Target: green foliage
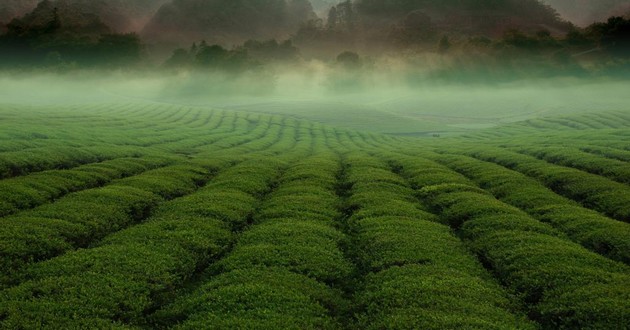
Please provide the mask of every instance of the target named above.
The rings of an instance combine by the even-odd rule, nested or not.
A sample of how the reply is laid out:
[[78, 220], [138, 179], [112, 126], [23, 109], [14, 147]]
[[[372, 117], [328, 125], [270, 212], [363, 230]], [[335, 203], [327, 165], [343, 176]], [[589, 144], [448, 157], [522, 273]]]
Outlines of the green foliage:
[[237, 270], [217, 276], [188, 298], [179, 301], [168, 309], [157, 313], [157, 317], [169, 323], [187, 318], [178, 328], [187, 329], [195, 329], [200, 327], [221, 329], [226, 328], [258, 329], [262, 328], [313, 329], [334, 329], [339, 327], [338, 323], [328, 315], [327, 307], [337, 306], [340, 294], [320, 283], [303, 275], [296, 274], [281, 268], [256, 268], [244, 270]]
[[[44, 260], [74, 248], [88, 246], [91, 242], [128, 226], [149, 216], [152, 209], [164, 199], [170, 199], [194, 191], [199, 183], [207, 180], [207, 173], [202, 167], [176, 165], [147, 172], [121, 180], [103, 188], [91, 189], [69, 195], [51, 204], [44, 205], [29, 211], [23, 212], [11, 218], [3, 219], [10, 223], [20, 224], [24, 221], [23, 226], [7, 226], [0, 231], [3, 243], [2, 260], [7, 269], [11, 269], [14, 274], [7, 274], [6, 280], [10, 281], [20, 276], [21, 269], [35, 261]], [[44, 234], [51, 242], [41, 246], [27, 243], [34, 237], [43, 237]], [[49, 226], [58, 221], [62, 226]], [[34, 217], [43, 221], [31, 221]]]
[[[381, 204], [389, 205], [393, 200], [413, 208], [417, 203], [412, 190], [396, 188], [393, 184], [369, 191], [380, 198], [364, 199], [355, 202], [352, 230], [356, 232], [353, 245], [360, 272], [364, 277], [364, 285], [354, 298], [356, 327], [372, 329], [388, 328], [397, 329], [422, 328], [439, 329], [457, 327], [535, 328], [524, 317], [515, 315], [516, 307], [498, 285], [489, 280], [483, 269], [466, 250], [462, 243], [453, 235], [448, 227], [435, 222], [435, 216], [426, 213], [418, 214], [407, 212], [407, 216], [396, 214], [400, 206], [384, 208], [389, 211], [373, 217], [362, 215], [376, 209], [380, 209]], [[353, 170], [360, 169], [385, 171], [374, 158], [353, 156], [351, 166]], [[388, 176], [382, 175], [372, 178], [350, 172], [349, 179], [354, 181], [352, 200], [356, 194], [361, 194], [361, 183], [375, 181], [382, 177], [384, 182], [392, 181]], [[407, 163], [403, 161], [394, 167], [406, 173]], [[401, 185], [405, 183], [403, 177], [398, 176]]]
[[0, 131], [0, 156], [19, 171], [0, 180], [2, 208], [13, 215], [0, 218], [0, 328], [235, 328], [356, 329], [465, 328], [531, 329], [626, 328], [630, 311], [628, 226], [595, 210], [622, 210], [621, 186], [623, 177], [629, 116], [622, 112], [543, 119], [509, 125], [456, 138], [422, 140], [340, 130], [299, 119], [234, 111], [207, 111], [201, 108], [130, 104], [79, 109], [1, 109], [5, 131]]
[[153, 167], [161, 166], [166, 164], [166, 159], [121, 158], [113, 160], [79, 166], [70, 170], [51, 170], [6, 180], [0, 181], [0, 197], [4, 206], [0, 211], [0, 215], [4, 216], [19, 210], [37, 206], [71, 192], [94, 187], [105, 184], [114, 179], [139, 173]]
[[29, 173], [52, 169], [64, 169], [83, 164], [97, 162], [119, 157], [131, 157], [141, 155], [138, 151], [131, 148], [107, 148], [103, 146], [99, 148], [89, 147], [76, 148], [68, 147], [39, 148], [29, 149], [22, 151], [7, 152], [0, 155], [0, 178], [4, 178], [24, 175]]
[[418, 265], [394, 266], [386, 270], [366, 276], [366, 288], [357, 298], [366, 311], [364, 316], [359, 316], [358, 327], [365, 329], [401, 329], [420, 328], [425, 329], [470, 328], [524, 329], [537, 329], [534, 325], [522, 318], [515, 317], [505, 310], [511, 306], [509, 300], [502, 296], [497, 287], [485, 283], [478, 278], [467, 273], [447, 268]]
[[[555, 166], [535, 158], [505, 151], [495, 160], [500, 164], [540, 180], [553, 191], [569, 197], [619, 220], [628, 221], [630, 214], [629, 202], [630, 190], [627, 186], [596, 175], [591, 174], [569, 167]], [[535, 154], [535, 148], [520, 148], [519, 152]]]
[[358, 54], [354, 52], [349, 51], [345, 51], [345, 52], [340, 53], [336, 58], [337, 63], [346, 69], [356, 69], [360, 68], [361, 64], [361, 60]]
[[[484, 162], [469, 158], [449, 155], [441, 158], [450, 167], [469, 176], [501, 200], [522, 209], [542, 221], [548, 223], [564, 232], [573, 240], [596, 252], [600, 253], [613, 259], [629, 263], [630, 250], [628, 244], [630, 240], [630, 227], [624, 224], [605, 217], [591, 210], [586, 209], [575, 203], [554, 193], [535, 180], [495, 164]], [[544, 226], [530, 219], [526, 221], [520, 220], [520, 224], [530, 223], [531, 229]], [[472, 153], [483, 154], [482, 149], [476, 148]], [[546, 231], [534, 230], [543, 233], [551, 233]], [[547, 148], [550, 152], [554, 152], [552, 148]], [[583, 164], [576, 158], [577, 163]], [[598, 157], [597, 160], [606, 160]]]
[[599, 43], [601, 47], [603, 47], [607, 50], [614, 56], [628, 59], [628, 53], [630, 50], [630, 19], [626, 19], [622, 17], [613, 17], [608, 18], [606, 22], [592, 24], [586, 30], [595, 37]]
[[[586, 250], [582, 247], [556, 234], [548, 227], [542, 224], [538, 225], [521, 211], [503, 204], [488, 195], [473, 191], [455, 192], [443, 191], [437, 195], [424, 193], [420, 195], [453, 225], [463, 224], [460, 229], [463, 236], [469, 238], [473, 249], [500, 280], [503, 284], [521, 294], [528, 305], [530, 316], [545, 327], [559, 327], [564, 328], [601, 326], [601, 320], [606, 319], [609, 324], [619, 325], [623, 323], [625, 318], [624, 313], [627, 309], [627, 296], [630, 291], [620, 288], [621, 283], [628, 281], [627, 266], [607, 259]], [[586, 286], [590, 288], [590, 294], [593, 300], [607, 299], [612, 303], [605, 308], [596, 310], [602, 304], [595, 304], [593, 309], [586, 309], [578, 303], [561, 309], [553, 310], [550, 306], [555, 304], [555, 300], [572, 294], [576, 288], [582, 288]], [[514, 224], [506, 224], [505, 220], [514, 221]], [[455, 157], [446, 157], [451, 161]]]

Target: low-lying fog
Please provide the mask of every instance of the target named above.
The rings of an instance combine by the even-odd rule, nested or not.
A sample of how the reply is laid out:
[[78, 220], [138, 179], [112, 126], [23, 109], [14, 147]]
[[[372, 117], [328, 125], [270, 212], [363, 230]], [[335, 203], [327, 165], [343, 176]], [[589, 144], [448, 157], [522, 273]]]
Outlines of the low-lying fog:
[[433, 131], [458, 131], [491, 127], [502, 124], [542, 116], [564, 115], [572, 113], [617, 110], [629, 110], [628, 81], [608, 79], [557, 78], [488, 83], [468, 83], [447, 82], [426, 78], [411, 77], [390, 72], [383, 73], [336, 70], [322, 66], [314, 66], [297, 71], [232, 75], [213, 73], [182, 73], [160, 74], [89, 73], [85, 72], [68, 74], [8, 75], [0, 76], [0, 104], [60, 105], [92, 103], [142, 103], [149, 102], [201, 106], [216, 109], [232, 109], [289, 115], [347, 128], [399, 134], [420, 134]]

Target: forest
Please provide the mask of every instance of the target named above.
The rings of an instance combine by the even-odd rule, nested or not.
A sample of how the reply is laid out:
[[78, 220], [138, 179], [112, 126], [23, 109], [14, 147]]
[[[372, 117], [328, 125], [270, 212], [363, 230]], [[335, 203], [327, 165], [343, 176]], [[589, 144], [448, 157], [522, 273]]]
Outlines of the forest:
[[[630, 17], [613, 16], [580, 28], [564, 18], [550, 5], [536, 1], [391, 1], [347, 0], [331, 6], [319, 18], [308, 0], [245, 1], [239, 2], [183, 0], [148, 6], [142, 1], [120, 2], [112, 1], [89, 5], [77, 0], [44, 0], [28, 13], [8, 20], [0, 37], [0, 66], [5, 70], [78, 70], [82, 69], [169, 70], [226, 70], [234, 72], [264, 69], [275, 70], [316, 61], [332, 65], [343, 61], [343, 53], [351, 52], [364, 59], [362, 69], [388, 66], [387, 61], [393, 59], [413, 69], [431, 70], [431, 75], [446, 79], [518, 79], [533, 76], [627, 76], [630, 42]], [[18, 13], [27, 5], [8, 2], [2, 12]]]

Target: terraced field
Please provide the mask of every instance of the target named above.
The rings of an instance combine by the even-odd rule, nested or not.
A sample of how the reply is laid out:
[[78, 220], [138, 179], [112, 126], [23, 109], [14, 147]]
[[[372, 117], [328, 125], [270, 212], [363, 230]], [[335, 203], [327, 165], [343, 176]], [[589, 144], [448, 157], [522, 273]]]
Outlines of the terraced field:
[[288, 116], [184, 106], [130, 103], [56, 108], [3, 105], [0, 112], [0, 329], [109, 329], [114, 328], [165, 329], [630, 329], [630, 112], [613, 112], [533, 119], [451, 138], [407, 138], [346, 130]]

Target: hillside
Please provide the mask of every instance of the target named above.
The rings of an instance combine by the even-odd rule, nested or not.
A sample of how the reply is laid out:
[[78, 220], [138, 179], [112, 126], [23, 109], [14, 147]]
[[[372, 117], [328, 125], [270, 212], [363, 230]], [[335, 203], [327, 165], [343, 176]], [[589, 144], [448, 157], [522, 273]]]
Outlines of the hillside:
[[101, 34], [111, 32], [111, 28], [104, 23], [98, 15], [83, 10], [67, 2], [55, 2], [44, 0], [39, 3], [33, 10], [21, 17], [17, 18], [11, 22], [10, 34], [20, 34], [24, 35], [35, 34], [44, 34], [43, 31], [48, 30], [52, 32], [56, 30], [67, 33], [95, 37]]
[[[58, 8], [59, 12], [63, 17], [65, 21], [79, 21], [84, 20], [84, 17], [92, 17], [101, 21], [111, 29], [116, 32], [126, 32], [139, 31], [160, 6], [168, 0], [105, 0], [101, 1], [83, 0], [66, 0], [22, 1], [6, 0], [0, 6], [0, 22], [8, 23], [15, 18], [21, 18], [28, 13], [29, 17], [25, 20], [31, 21], [37, 16], [41, 16], [41, 8]], [[39, 5], [40, 10], [36, 10]]]
[[574, 116], [539, 118], [452, 139], [412, 139], [340, 129], [292, 117], [153, 103], [100, 104], [96, 105], [52, 106], [1, 105], [0, 133], [0, 328], [36, 328], [43, 323], [52, 328], [129, 328], [198, 329], [211, 325], [217, 328], [381, 329], [507, 328], [511, 329], [578, 328], [625, 329], [630, 305], [630, 186], [629, 113], [622, 111]]
[[463, 0], [432, 1], [422, 0], [357, 0], [353, 1], [342, 1], [329, 10], [321, 24], [316, 22], [300, 29], [296, 34], [294, 40], [296, 44], [307, 53], [326, 58], [348, 49], [372, 56], [378, 56], [391, 51], [407, 50], [425, 52], [434, 52], [439, 41], [445, 37], [461, 42], [467, 40], [497, 40], [517, 31], [530, 35], [541, 32], [556, 37], [564, 37], [572, 28], [571, 24], [562, 20], [554, 9], [535, 0], [499, 0], [495, 1]]
[[107, 25], [117, 32], [139, 32], [161, 5], [169, 0], [106, 0], [102, 1], [84, 0], [56, 0], [57, 5], [68, 6], [72, 7], [76, 11], [93, 14], [99, 17]]
[[282, 39], [287, 38], [304, 22], [315, 17], [313, 10], [308, 0], [271, 0], [267, 1], [245, 0], [236, 1], [232, 0], [174, 0], [161, 7], [143, 31], [143, 36], [149, 41], [184, 45], [204, 39], [209, 43], [219, 43], [229, 45], [251, 39], [265, 40], [273, 38]]
[[354, 5], [361, 16], [361, 20], [371, 29], [381, 29], [388, 24], [397, 24], [406, 30], [428, 25], [438, 33], [457, 33], [461, 34], [499, 36], [509, 29], [518, 29], [526, 31], [536, 31], [542, 29], [565, 29], [566, 27], [558, 18], [555, 10], [542, 4], [536, 0], [508, 0], [488, 1], [470, 0], [458, 1], [454, 0], [440, 1], [413, 0], [404, 1], [356, 0]]

